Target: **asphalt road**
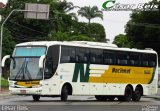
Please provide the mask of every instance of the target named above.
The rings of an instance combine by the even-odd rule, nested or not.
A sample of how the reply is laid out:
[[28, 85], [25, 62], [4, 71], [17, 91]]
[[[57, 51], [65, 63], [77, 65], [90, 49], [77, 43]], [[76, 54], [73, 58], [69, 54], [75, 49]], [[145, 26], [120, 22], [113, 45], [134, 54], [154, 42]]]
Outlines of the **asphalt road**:
[[[70, 96], [68, 101], [66, 102], [64, 102], [60, 101], [60, 98], [51, 98], [45, 97], [41, 98], [39, 102], [35, 102], [33, 101], [31, 96], [3, 96], [5, 97], [0, 97], [0, 111], [156, 111], [160, 111], [160, 99], [149, 98], [143, 97], [140, 102], [121, 102], [117, 100], [112, 101], [108, 101], [102, 102], [98, 101], [92, 96]], [[148, 110], [146, 108], [150, 109]]]
[[128, 102], [121, 102], [116, 99], [113, 101], [108, 101], [102, 102], [103, 101], [98, 101], [93, 97], [95, 96], [69, 96], [68, 101], [66, 102], [62, 102], [59, 97], [55, 98], [43, 97], [42, 96], [39, 102], [34, 102], [32, 98], [32, 96], [23, 96], [5, 95], [1, 95], [0, 98], [0, 111], [160, 111], [160, 90], [159, 88], [158, 93], [154, 98], [154, 96], [150, 97], [142, 97], [142, 98], [140, 102], [132, 102], [134, 101]]

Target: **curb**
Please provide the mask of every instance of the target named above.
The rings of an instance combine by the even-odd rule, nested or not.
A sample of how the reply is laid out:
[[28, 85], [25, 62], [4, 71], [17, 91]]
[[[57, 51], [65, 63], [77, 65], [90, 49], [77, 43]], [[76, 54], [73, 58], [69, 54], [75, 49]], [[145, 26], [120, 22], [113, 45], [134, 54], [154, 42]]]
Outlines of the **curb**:
[[0, 97], [4, 96], [11, 95], [9, 91], [7, 90], [1, 90], [0, 93]]
[[0, 97], [9, 96], [12, 94], [0, 94]]
[[154, 96], [146, 96], [143, 98], [151, 98], [156, 99], [160, 99], [160, 95], [156, 95]]
[[8, 92], [2, 92], [1, 94], [0, 92], [0, 97], [5, 96], [12, 95]]

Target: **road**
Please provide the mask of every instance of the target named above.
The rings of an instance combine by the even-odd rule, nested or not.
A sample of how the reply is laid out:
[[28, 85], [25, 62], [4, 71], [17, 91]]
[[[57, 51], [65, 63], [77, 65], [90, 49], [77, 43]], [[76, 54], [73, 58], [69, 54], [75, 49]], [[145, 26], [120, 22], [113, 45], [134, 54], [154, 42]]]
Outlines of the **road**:
[[116, 99], [113, 101], [108, 101], [102, 102], [103, 101], [98, 101], [93, 97], [95, 96], [69, 96], [68, 101], [66, 102], [62, 102], [59, 97], [55, 98], [43, 97], [42, 96], [39, 102], [35, 102], [32, 100], [32, 96], [20, 96], [10, 95], [0, 96], [0, 111], [160, 111], [160, 88], [158, 91], [157, 99], [152, 97], [142, 97], [141, 101], [139, 102], [132, 102], [134, 101], [128, 102], [121, 102]]
[[[117, 100], [112, 101], [108, 101], [102, 102], [98, 101], [92, 96], [70, 96], [68, 101], [66, 102], [62, 102], [61, 103], [60, 98], [49, 98], [45, 97], [41, 98], [39, 102], [35, 102], [33, 101], [31, 96], [3, 96], [5, 97], [0, 97], [0, 102], [1, 108], [0, 106], [0, 111], [76, 111], [74, 110], [79, 111], [160, 111], [160, 101], [159, 99], [149, 98], [143, 97], [140, 102], [121, 102]], [[143, 109], [147, 107], [148, 107], [148, 104], [151, 109], [151, 110], [142, 110]], [[152, 110], [153, 107], [156, 110]], [[7, 109], [8, 108], [10, 109]]]

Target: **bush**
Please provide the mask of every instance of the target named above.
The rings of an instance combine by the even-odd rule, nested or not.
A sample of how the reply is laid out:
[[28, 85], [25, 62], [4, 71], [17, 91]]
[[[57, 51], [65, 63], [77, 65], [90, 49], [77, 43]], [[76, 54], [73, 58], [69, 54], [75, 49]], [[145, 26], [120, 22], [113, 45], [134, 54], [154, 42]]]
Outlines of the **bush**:
[[3, 78], [1, 80], [1, 84], [2, 88], [7, 88], [9, 85], [8, 80], [7, 80]]

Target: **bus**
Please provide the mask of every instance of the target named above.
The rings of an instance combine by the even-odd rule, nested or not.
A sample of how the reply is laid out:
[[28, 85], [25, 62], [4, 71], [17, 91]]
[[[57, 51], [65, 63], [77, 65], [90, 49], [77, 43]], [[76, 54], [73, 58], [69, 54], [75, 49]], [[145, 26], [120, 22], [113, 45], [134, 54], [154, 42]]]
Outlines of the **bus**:
[[32, 95], [34, 101], [39, 101], [41, 97], [60, 97], [60, 100], [66, 101], [69, 95], [95, 96], [96, 99], [101, 101], [118, 99], [120, 101], [140, 101], [141, 96], [148, 95], [152, 95], [157, 93], [158, 73], [158, 58], [157, 54], [153, 49], [147, 48], [142, 50], [133, 48], [134, 49], [126, 48], [119, 48], [113, 44], [102, 43], [98, 42], [76, 41], [66, 41], [62, 42], [58, 41], [39, 41], [35, 42], [29, 42], [17, 44], [14, 50], [12, 55], [7, 55], [3, 57], [1, 66], [3, 67], [5, 66], [5, 62], [9, 57], [11, 61], [10, 66], [9, 86], [10, 94], [21, 95]]

